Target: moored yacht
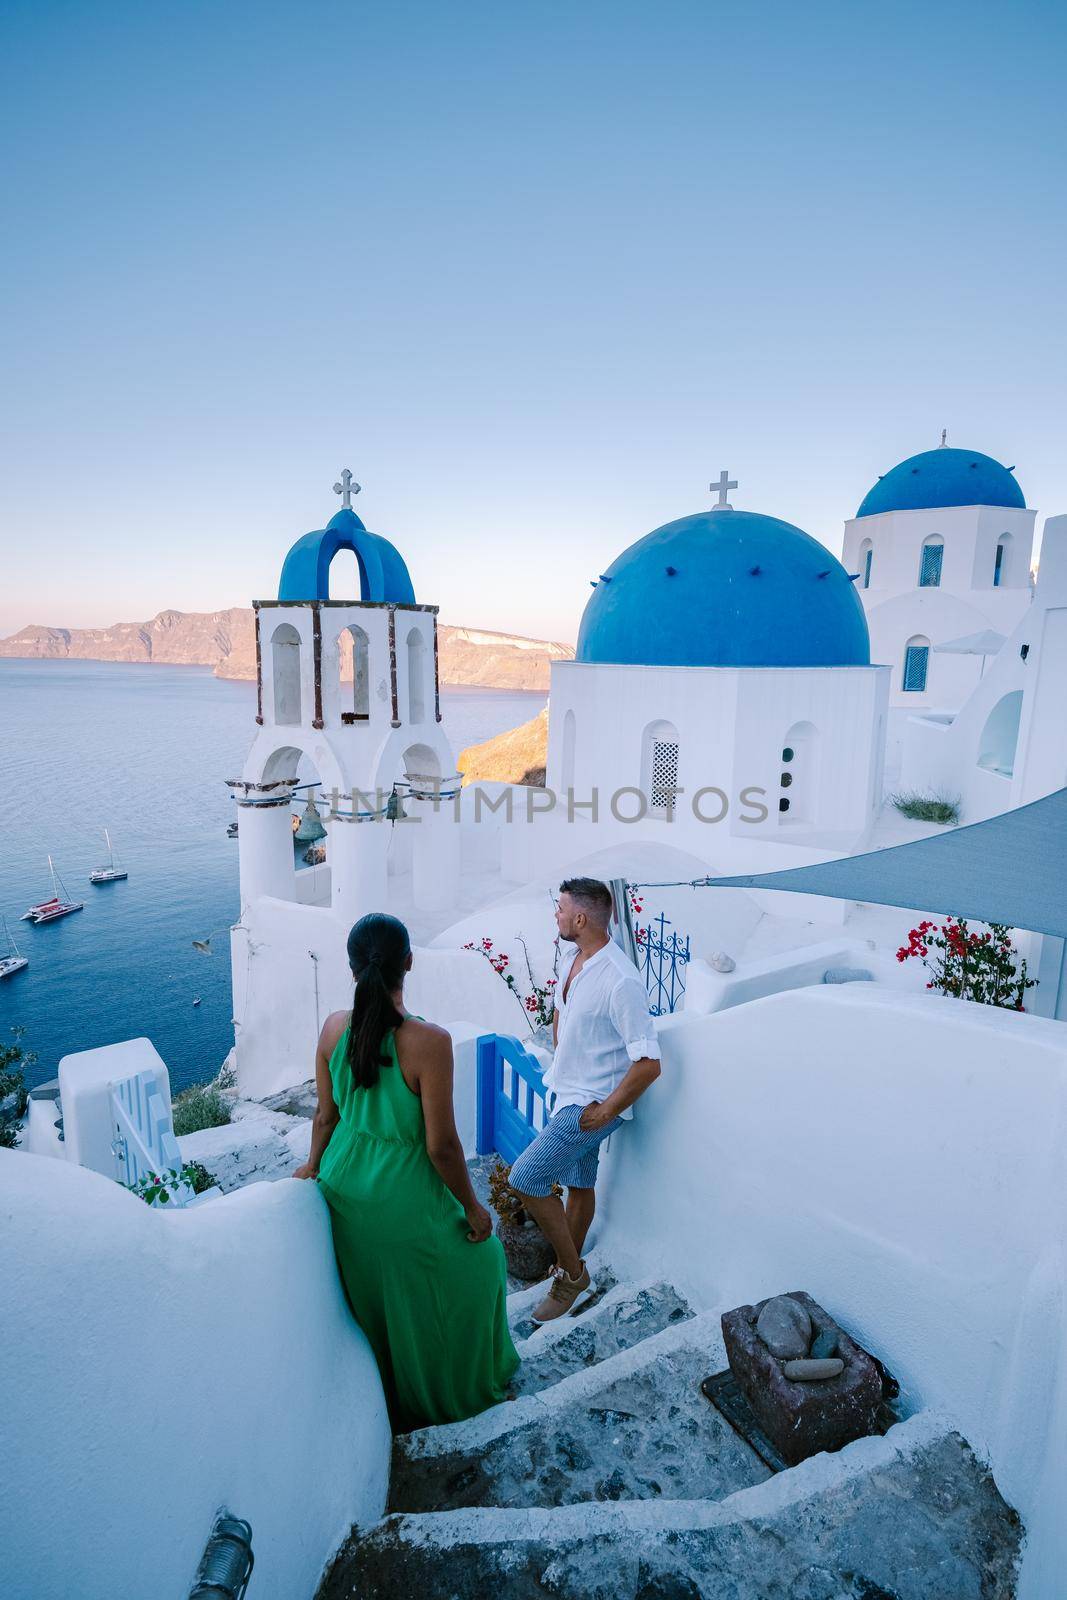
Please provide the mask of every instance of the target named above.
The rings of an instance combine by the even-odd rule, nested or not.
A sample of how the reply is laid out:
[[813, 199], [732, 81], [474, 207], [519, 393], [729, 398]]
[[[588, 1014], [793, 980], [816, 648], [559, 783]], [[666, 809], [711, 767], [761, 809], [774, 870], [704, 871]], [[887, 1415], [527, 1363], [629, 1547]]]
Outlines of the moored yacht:
[[0, 978], [6, 978], [28, 966], [28, 958], [21, 954], [9, 929], [5, 918], [0, 917], [0, 927], [3, 933], [5, 950], [4, 954], [0, 955]]
[[116, 864], [114, 851], [109, 832], [105, 827], [104, 834], [108, 849], [108, 865], [93, 868], [89, 875], [89, 881], [93, 884], [101, 884], [124, 880], [129, 876], [126, 869]]
[[53, 884], [53, 896], [44, 902], [29, 907], [23, 915], [22, 920], [30, 920], [37, 924], [53, 921], [82, 909], [84, 903], [71, 901], [49, 855], [48, 862]]

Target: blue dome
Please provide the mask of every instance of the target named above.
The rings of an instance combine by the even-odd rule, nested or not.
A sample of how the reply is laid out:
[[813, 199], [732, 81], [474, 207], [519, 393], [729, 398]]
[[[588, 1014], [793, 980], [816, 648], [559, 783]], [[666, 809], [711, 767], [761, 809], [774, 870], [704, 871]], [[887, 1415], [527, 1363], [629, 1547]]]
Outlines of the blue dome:
[[353, 551], [357, 559], [361, 589], [360, 600], [364, 602], [387, 602], [410, 605], [415, 603], [414, 591], [405, 562], [394, 546], [382, 536], [369, 532], [358, 516], [349, 508], [337, 512], [324, 529], [311, 532], [298, 539], [285, 558], [279, 585], [279, 601], [313, 601], [329, 599], [329, 568], [334, 557], [341, 549]]
[[879, 479], [862, 501], [856, 517], [863, 517], [893, 511], [971, 505], [994, 506], [1025, 509], [1025, 499], [1011, 469], [1006, 468], [992, 458], [976, 452], [942, 446], [907, 459]]
[[599, 578], [581, 621], [576, 656], [578, 662], [653, 665], [741, 667], [826, 667], [870, 665], [869, 638], [863, 606], [843, 566], [824, 546], [793, 525], [768, 516], [738, 510], [715, 509], [665, 524], [626, 549]]

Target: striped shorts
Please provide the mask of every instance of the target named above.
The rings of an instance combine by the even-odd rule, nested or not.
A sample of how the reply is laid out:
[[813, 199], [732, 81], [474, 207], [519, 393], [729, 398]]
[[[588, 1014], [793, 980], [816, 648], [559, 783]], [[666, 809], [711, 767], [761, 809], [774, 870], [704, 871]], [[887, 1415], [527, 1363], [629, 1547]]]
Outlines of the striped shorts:
[[622, 1118], [615, 1118], [604, 1127], [593, 1131], [584, 1131], [579, 1124], [584, 1107], [570, 1104], [554, 1114], [542, 1130], [516, 1160], [511, 1169], [509, 1183], [518, 1193], [536, 1197], [550, 1195], [554, 1182], [569, 1188], [594, 1188], [597, 1176], [600, 1145], [621, 1122]]

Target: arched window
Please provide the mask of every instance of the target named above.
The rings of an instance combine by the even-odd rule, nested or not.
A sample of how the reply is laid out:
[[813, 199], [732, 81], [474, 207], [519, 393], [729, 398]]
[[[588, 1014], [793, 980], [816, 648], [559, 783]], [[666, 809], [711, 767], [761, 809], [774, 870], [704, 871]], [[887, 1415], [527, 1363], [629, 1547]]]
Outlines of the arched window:
[[1005, 694], [994, 706], [985, 722], [979, 743], [978, 766], [1007, 778], [1013, 777], [1023, 699], [1023, 691], [1017, 690]]
[[673, 812], [678, 784], [679, 756], [679, 742], [676, 728], [670, 722], [658, 721], [647, 726], [642, 738], [642, 791], [647, 797], [650, 813], [665, 816]]
[[300, 635], [292, 624], [284, 623], [276, 627], [271, 637], [274, 720], [277, 724], [296, 725], [301, 724], [301, 680]]
[[815, 817], [817, 730], [811, 722], [802, 721], [791, 726], [785, 735], [781, 750], [779, 813], [782, 822], [811, 822]]
[[943, 540], [938, 536], [933, 536], [925, 540], [922, 548], [919, 577], [919, 587], [936, 587], [940, 585], [941, 579], [944, 549]]
[[352, 640], [352, 691], [353, 695], [352, 714], [355, 720], [365, 720], [369, 718], [370, 706], [370, 682], [369, 639], [367, 633], [357, 625], [352, 625], [346, 630]]
[[922, 636], [915, 636], [907, 641], [904, 653], [902, 680], [902, 689], [907, 692], [925, 692], [926, 687], [930, 646], [930, 640]]
[[564, 718], [562, 748], [561, 781], [560, 787], [564, 791], [573, 788], [574, 782], [576, 736], [576, 720], [574, 710], [568, 709]]
[[1008, 576], [1008, 569], [1011, 541], [1011, 534], [1005, 533], [1000, 536], [995, 550], [993, 576], [993, 587], [1000, 587], [1006, 584]]
[[415, 723], [423, 722], [425, 715], [425, 642], [420, 631], [413, 627], [407, 636], [408, 712], [410, 722]]
[[869, 589], [871, 585], [871, 579], [873, 560], [873, 542], [869, 539], [865, 539], [861, 544], [859, 552], [860, 564], [861, 584], [864, 589]]
[[441, 788], [441, 767], [438, 755], [430, 746], [417, 744], [408, 748], [402, 756], [403, 776], [415, 794], [433, 794]]

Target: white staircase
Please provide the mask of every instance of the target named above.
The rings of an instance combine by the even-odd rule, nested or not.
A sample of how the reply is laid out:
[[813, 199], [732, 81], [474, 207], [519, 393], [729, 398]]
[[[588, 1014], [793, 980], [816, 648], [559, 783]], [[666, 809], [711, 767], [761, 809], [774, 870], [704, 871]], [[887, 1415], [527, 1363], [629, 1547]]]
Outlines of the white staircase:
[[517, 1397], [467, 1421], [401, 1435], [395, 1442], [389, 1513], [375, 1528], [354, 1531], [323, 1579], [318, 1600], [385, 1600], [416, 1593], [420, 1600], [544, 1600], [689, 1600], [1010, 1600], [1022, 1528], [966, 1442], [941, 1419], [924, 1412], [876, 1436], [775, 1475], [704, 1397], [700, 1381], [727, 1366], [717, 1310], [696, 1314], [669, 1284], [625, 1285], [600, 1271], [591, 1297], [572, 1314], [536, 1331], [528, 1318], [543, 1286], [510, 1296], [509, 1313], [522, 1362], [513, 1387]]

